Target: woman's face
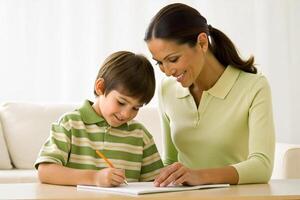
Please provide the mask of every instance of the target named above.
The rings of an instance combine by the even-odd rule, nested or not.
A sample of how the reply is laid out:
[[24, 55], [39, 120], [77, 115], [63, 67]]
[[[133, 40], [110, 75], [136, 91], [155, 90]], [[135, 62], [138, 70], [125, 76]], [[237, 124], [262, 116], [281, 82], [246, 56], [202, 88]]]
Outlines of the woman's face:
[[190, 87], [196, 80], [201, 72], [203, 68], [205, 59], [204, 58], [204, 53], [203, 49], [200, 44], [197, 43], [194, 47], [191, 47], [187, 44], [178, 44], [174, 41], [167, 40], [155, 38], [153, 38], [147, 42], [148, 47], [152, 55], [153, 59], [157, 61], [157, 65], [159, 65], [161, 71], [167, 75], [167, 76], [171, 76], [175, 77], [178, 82], [184, 87]]

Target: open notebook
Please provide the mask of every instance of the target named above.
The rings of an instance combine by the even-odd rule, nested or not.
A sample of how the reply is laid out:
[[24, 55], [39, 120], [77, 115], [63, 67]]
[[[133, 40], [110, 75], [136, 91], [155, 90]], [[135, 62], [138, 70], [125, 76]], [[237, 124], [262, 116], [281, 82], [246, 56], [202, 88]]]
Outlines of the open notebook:
[[123, 184], [117, 187], [108, 187], [110, 188], [104, 187], [93, 186], [83, 185], [77, 185], [77, 190], [87, 190], [91, 191], [108, 192], [122, 193], [129, 194], [137, 195], [153, 193], [173, 192], [178, 191], [184, 191], [200, 189], [210, 188], [229, 187], [229, 184], [216, 184], [208, 185], [188, 186], [177, 186], [159, 187], [155, 187], [152, 182], [134, 182], [132, 183], [128, 183], [128, 185]]

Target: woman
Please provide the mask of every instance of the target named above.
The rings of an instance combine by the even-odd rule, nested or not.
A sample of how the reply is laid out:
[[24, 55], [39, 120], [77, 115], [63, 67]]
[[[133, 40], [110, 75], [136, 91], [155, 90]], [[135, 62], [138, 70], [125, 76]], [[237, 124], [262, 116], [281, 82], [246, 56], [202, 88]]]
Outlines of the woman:
[[275, 141], [270, 87], [265, 77], [258, 73], [254, 65], [254, 57], [244, 61], [239, 55], [234, 45], [226, 35], [216, 28], [208, 24], [205, 18], [195, 9], [184, 4], [176, 3], [162, 8], [154, 17], [148, 27], [145, 37], [149, 50], [159, 66], [162, 72], [171, 77], [163, 80], [159, 89], [159, 102], [163, 126], [164, 142], [164, 161], [166, 166], [156, 178], [154, 184], [162, 187], [171, 184], [183, 184], [192, 185], [226, 183], [232, 184], [265, 183], [270, 179], [273, 167]]

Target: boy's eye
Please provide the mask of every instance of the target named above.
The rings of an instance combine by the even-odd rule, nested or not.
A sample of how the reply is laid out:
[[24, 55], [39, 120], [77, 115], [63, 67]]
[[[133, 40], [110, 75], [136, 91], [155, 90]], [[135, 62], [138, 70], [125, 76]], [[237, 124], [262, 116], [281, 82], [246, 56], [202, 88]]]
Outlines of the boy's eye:
[[120, 101], [118, 101], [118, 104], [121, 105], [125, 105], [125, 103]]
[[168, 60], [172, 63], [175, 63], [178, 59], [178, 57], [173, 57]]
[[139, 111], [139, 107], [133, 107], [133, 110], [138, 111]]

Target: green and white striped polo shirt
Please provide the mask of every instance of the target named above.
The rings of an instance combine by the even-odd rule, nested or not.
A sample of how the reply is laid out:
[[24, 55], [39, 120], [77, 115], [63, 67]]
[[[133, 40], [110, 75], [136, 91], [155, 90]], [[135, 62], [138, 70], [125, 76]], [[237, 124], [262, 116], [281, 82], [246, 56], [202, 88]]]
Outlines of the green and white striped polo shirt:
[[86, 100], [83, 106], [77, 110], [64, 114], [61, 118], [58, 123], [53, 123], [50, 136], [42, 148], [35, 163], [36, 169], [40, 163], [56, 163], [67, 167], [79, 169], [91, 169], [98, 170], [108, 167], [104, 160], [95, 153], [95, 150], [99, 150], [113, 163], [116, 168], [125, 169], [125, 174], [128, 181], [148, 181], [153, 180], [163, 166], [162, 162], [153, 138], [143, 125], [133, 120], [118, 127], [112, 127], [101, 117], [95, 112], [91, 105], [93, 103]]

